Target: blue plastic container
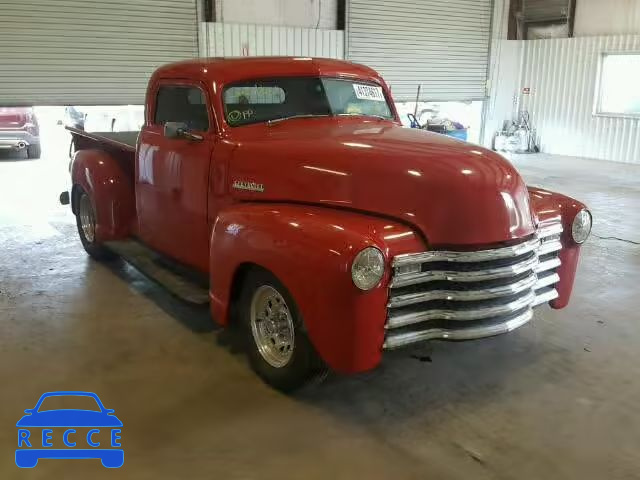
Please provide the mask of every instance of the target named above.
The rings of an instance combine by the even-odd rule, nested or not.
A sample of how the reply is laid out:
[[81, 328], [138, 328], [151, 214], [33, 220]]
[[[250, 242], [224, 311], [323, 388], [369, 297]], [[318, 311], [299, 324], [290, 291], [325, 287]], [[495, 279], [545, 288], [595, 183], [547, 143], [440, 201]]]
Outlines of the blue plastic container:
[[446, 131], [446, 135], [465, 141], [467, 141], [468, 135], [467, 129], [460, 129], [456, 130]]

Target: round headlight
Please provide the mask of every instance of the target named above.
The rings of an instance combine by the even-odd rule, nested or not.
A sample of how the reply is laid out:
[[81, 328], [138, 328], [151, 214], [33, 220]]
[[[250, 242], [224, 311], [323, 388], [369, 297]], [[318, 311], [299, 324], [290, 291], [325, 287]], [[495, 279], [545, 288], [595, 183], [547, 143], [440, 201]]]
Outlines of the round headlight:
[[385, 266], [383, 253], [378, 249], [373, 247], [367, 247], [358, 253], [354, 260], [351, 268], [352, 278], [355, 285], [362, 290], [369, 290], [377, 285], [383, 277]]
[[588, 238], [591, 231], [592, 223], [592, 218], [590, 213], [587, 209], [583, 209], [575, 216], [572, 226], [572, 238], [576, 243], [581, 244]]

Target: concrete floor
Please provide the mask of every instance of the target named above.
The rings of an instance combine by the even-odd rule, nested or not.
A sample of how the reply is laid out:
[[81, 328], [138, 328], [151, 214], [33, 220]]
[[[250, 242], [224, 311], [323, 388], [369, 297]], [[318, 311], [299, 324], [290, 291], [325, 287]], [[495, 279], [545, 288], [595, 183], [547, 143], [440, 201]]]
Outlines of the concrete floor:
[[[561, 311], [539, 310], [534, 321], [511, 334], [472, 343], [438, 343], [388, 354], [378, 371], [354, 377], [336, 377], [288, 398], [264, 386], [250, 371], [243, 356], [227, 345], [224, 334], [212, 328], [207, 311], [182, 304], [122, 263], [109, 267], [89, 260], [80, 246], [70, 212], [55, 202], [66, 181], [64, 149], [46, 152], [40, 161], [0, 158], [0, 426], [0, 478], [270, 479], [385, 478], [482, 479], [591, 479], [640, 478], [640, 328], [640, 246], [619, 240], [594, 237], [585, 245], [571, 307]], [[94, 390], [123, 422], [124, 467], [116, 471], [104, 469], [97, 460], [42, 460], [34, 470], [19, 470], [12, 461], [17, 437], [16, 421], [46, 390]], [[594, 211], [596, 235], [640, 241], [640, 167], [539, 155], [514, 159], [529, 183], [556, 189], [586, 201]]]

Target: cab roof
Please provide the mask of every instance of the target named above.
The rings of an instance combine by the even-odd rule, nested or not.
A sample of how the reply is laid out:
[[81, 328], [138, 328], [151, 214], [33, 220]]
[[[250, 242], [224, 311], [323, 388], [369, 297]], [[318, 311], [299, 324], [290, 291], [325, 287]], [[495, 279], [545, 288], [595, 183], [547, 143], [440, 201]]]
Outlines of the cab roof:
[[382, 79], [377, 72], [366, 66], [346, 61], [322, 58], [300, 57], [245, 57], [221, 58], [205, 58], [182, 61], [161, 66], [154, 73], [152, 79], [169, 78], [187, 78], [224, 83], [261, 78], [272, 78], [286, 76], [323, 76], [354, 77], [382, 83]]

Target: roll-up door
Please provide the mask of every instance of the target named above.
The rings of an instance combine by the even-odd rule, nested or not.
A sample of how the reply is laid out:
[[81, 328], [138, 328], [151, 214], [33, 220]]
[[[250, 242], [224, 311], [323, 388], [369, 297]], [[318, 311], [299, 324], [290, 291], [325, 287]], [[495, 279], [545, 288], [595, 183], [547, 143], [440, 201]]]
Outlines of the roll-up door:
[[416, 0], [409, 2], [402, 0], [347, 0], [347, 59], [365, 64], [379, 71], [390, 85], [395, 99], [399, 101], [415, 101], [418, 84], [422, 86], [421, 100], [478, 100], [486, 97], [487, 66], [489, 54], [492, 0]]
[[148, 79], [155, 68], [167, 62], [198, 57], [196, 0], [0, 0], [0, 105], [77, 105], [142, 104]]

